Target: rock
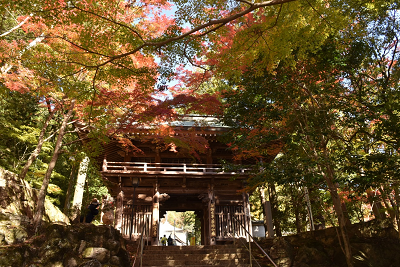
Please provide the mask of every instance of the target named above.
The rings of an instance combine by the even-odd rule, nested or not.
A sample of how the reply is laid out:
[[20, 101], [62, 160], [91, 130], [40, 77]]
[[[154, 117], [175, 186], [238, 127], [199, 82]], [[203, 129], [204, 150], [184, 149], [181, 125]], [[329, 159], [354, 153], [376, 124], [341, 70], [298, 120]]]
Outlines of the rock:
[[52, 263], [49, 264], [45, 266], [47, 267], [64, 267], [64, 266], [62, 262], [56, 262]]
[[111, 254], [111, 256], [114, 256], [118, 254], [119, 252], [119, 248], [121, 247], [120, 242], [114, 240], [110, 240], [109, 243], [108, 241], [106, 247], [110, 250]]
[[23, 254], [21, 254], [20, 250], [14, 249], [16, 250], [4, 250], [3, 252], [0, 248], [0, 266], [23, 266], [23, 262], [24, 258]]
[[104, 213], [103, 217], [102, 215], [102, 220], [103, 224], [108, 225], [112, 225], [114, 221], [114, 212], [109, 211], [109, 212]]
[[82, 257], [85, 258], [95, 259], [97, 260], [101, 263], [106, 263], [110, 258], [110, 251], [107, 249], [99, 247], [87, 247], [82, 254]]
[[[125, 244], [120, 232], [110, 226], [96, 226], [92, 224], [82, 224], [70, 225], [68, 219], [55, 207], [47, 199], [45, 204], [46, 212], [40, 234], [27, 239], [32, 231], [31, 221], [33, 217], [34, 206], [37, 201], [37, 192], [31, 188], [26, 181], [22, 181], [14, 174], [0, 168], [0, 266], [28, 266], [32, 267], [63, 266], [69, 267], [86, 266], [107, 266], [111, 265], [125, 267], [131, 266]], [[84, 260], [82, 254], [86, 255]]]
[[116, 256], [112, 256], [110, 259], [110, 264], [120, 266], [120, 261], [119, 257]]
[[70, 259], [66, 260], [64, 266], [67, 267], [74, 267], [78, 266], [77, 260], [76, 259], [72, 257], [73, 258], [68, 258]]
[[69, 218], [63, 213], [59, 210], [59, 208], [55, 206], [47, 199], [45, 199], [45, 207], [47, 218], [48, 218], [50, 222], [61, 222], [66, 224], [70, 224]]
[[91, 266], [113, 266], [130, 267], [129, 256], [125, 248], [123, 239], [118, 231], [109, 226], [96, 226], [88, 224], [71, 225], [67, 226], [56, 224], [50, 224], [44, 223], [42, 234], [17, 245], [0, 247], [0, 266], [29, 266], [42, 267], [53, 266], [62, 263], [66, 267]]
[[281, 237], [274, 238], [273, 245], [270, 250], [270, 255], [273, 260], [281, 267], [288, 267], [292, 266], [293, 258], [293, 249], [289, 242], [285, 240], [285, 239]]
[[20, 227], [14, 230], [14, 237], [16, 242], [21, 242], [27, 239], [28, 238], [28, 234], [26, 230], [22, 227]]
[[326, 252], [325, 254], [323, 250], [313, 247], [301, 246], [298, 250], [296, 254], [297, 254], [294, 260], [295, 264], [294, 263], [293, 267], [306, 266], [310, 265], [319, 266], [328, 266], [329, 264], [327, 261], [328, 258]]
[[[32, 189], [30, 185], [25, 181], [18, 178], [15, 174], [0, 168], [0, 244], [10, 244], [19, 243], [27, 239], [30, 225], [34, 212], [34, 207], [37, 200], [37, 191]], [[56, 207], [48, 200], [46, 198], [45, 205], [45, 212], [44, 219], [51, 222], [60, 221], [65, 224], [69, 224], [69, 219]]]
[[102, 265], [98, 260], [94, 259], [83, 263], [78, 266], [80, 267], [102, 267]]
[[78, 251], [79, 254], [82, 254], [85, 249], [87, 245], [87, 242], [83, 240], [81, 240], [80, 243]]

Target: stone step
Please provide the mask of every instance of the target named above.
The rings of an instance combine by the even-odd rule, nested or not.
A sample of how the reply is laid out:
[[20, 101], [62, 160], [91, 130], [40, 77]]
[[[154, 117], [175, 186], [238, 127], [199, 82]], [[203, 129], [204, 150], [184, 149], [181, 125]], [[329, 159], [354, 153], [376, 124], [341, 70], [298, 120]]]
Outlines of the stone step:
[[162, 250], [147, 250], [147, 249], [142, 252], [145, 254], [169, 254], [167, 255], [174, 254], [178, 255], [187, 254], [232, 254], [245, 253], [248, 251], [244, 249], [226, 249], [222, 250], [210, 249], [197, 250], [199, 249], [193, 250], [170, 250], [166, 249]]
[[153, 250], [172, 249], [180, 250], [185, 249], [213, 249], [236, 248], [240, 248], [240, 246], [236, 246], [232, 244], [228, 245], [204, 245], [186, 246], [145, 246], [145, 249]]
[[[241, 259], [245, 259], [249, 257], [249, 253], [224, 253], [212, 252], [214, 253], [194, 254], [187, 254], [189, 253], [181, 254], [166, 254], [168, 255], [156, 254], [161, 258], [169, 260], [173, 260], [176, 258], [182, 259], [199, 260], [228, 260]], [[154, 259], [154, 255], [144, 254], [143, 256], [143, 260], [149, 260]]]
[[180, 266], [178, 265], [185, 266], [194, 266], [198, 265], [211, 266], [241, 266], [249, 263], [247, 259], [220, 260], [204, 260], [200, 261], [196, 260], [187, 260], [183, 259], [179, 260], [170, 260], [155, 259], [151, 260], [143, 260], [143, 266]]
[[[190, 265], [157, 265], [149, 266], [151, 265], [145, 267], [172, 267], [170, 266], [179, 267], [185, 267]], [[201, 267], [218, 266], [227, 266], [225, 265], [191, 265], [189, 266], [197, 267]], [[251, 265], [249, 264], [241, 264], [237, 265], [231, 265], [229, 266], [228, 264], [228, 267], [234, 266], [237, 267], [248, 267]]]
[[230, 244], [231, 245], [185, 246], [148, 246], [144, 248], [142, 261], [144, 266], [201, 266], [224, 266], [228, 267], [233, 266], [242, 266], [244, 267], [249, 266], [249, 255], [247, 251], [240, 247]]
[[[249, 266], [249, 251], [240, 243], [232, 244], [216, 245], [177, 246], [144, 246], [143, 256], [142, 258], [143, 266], [150, 267], [162, 267], [173, 266], [177, 267], [190, 266], [200, 267], [211, 266], [240, 266], [245, 267]], [[129, 247], [131, 248], [135, 248], [134, 251], [130, 251], [133, 260], [138, 243], [130, 242]], [[254, 251], [258, 251], [256, 247], [253, 244]], [[272, 238], [270, 242], [272, 246]]]

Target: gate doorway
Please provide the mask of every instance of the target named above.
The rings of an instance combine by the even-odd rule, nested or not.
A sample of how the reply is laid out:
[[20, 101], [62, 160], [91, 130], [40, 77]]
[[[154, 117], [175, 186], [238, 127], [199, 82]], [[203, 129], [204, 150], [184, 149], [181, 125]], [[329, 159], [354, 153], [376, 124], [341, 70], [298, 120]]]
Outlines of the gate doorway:
[[[191, 238], [194, 237], [194, 241], [196, 245], [204, 244], [205, 237], [204, 228], [204, 215], [207, 209], [207, 206], [198, 195], [188, 194], [169, 194], [169, 198], [167, 200], [160, 202], [160, 213], [159, 236], [162, 237], [165, 233], [167, 237], [172, 233], [172, 238], [174, 238], [174, 231], [175, 229], [176, 245], [190, 245]], [[180, 238], [183, 236], [182, 232], [185, 232], [185, 238]], [[176, 231], [180, 231], [179, 235]]]
[[165, 214], [160, 216], [159, 231], [159, 235], [161, 239], [165, 235], [168, 239], [170, 236], [173, 241], [173, 245], [181, 246], [192, 245], [201, 245], [201, 219], [197, 216], [198, 212], [192, 211], [179, 212], [175, 211], [167, 211]]

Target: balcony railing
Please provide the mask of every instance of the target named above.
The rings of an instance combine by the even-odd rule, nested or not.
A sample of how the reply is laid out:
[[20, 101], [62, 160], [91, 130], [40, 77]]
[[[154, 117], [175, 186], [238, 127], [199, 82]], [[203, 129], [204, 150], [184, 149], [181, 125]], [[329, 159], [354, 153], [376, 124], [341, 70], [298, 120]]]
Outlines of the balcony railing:
[[108, 173], [153, 173], [155, 172], [165, 174], [188, 174], [199, 175], [203, 174], [212, 175], [210, 174], [241, 175], [248, 174], [249, 170], [248, 169], [228, 170], [220, 164], [199, 164], [177, 163], [156, 163], [134, 162], [110, 162], [104, 161], [102, 171]]

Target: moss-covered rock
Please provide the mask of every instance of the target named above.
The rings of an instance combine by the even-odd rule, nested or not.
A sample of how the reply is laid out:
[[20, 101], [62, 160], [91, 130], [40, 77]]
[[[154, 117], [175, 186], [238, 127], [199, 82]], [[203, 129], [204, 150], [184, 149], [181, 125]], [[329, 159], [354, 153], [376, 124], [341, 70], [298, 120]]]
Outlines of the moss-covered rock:
[[[31, 188], [27, 182], [18, 178], [15, 174], [0, 168], [0, 244], [8, 245], [21, 242], [27, 239], [33, 217], [35, 204], [37, 201], [37, 192]], [[44, 220], [48, 222], [60, 222], [64, 224], [70, 224], [68, 217], [61, 212], [58, 208], [53, 205], [50, 201], [46, 200], [45, 203], [45, 209]]]
[[[65, 225], [44, 223], [43, 228], [42, 235], [32, 238], [23, 243], [0, 247], [0, 266], [55, 266], [54, 263], [61, 267], [92, 266], [130, 266], [129, 257], [124, 244], [124, 240], [118, 231], [110, 226], [97, 226], [90, 224]], [[2, 255], [7, 255], [7, 257], [2, 257]]]
[[96, 259], [101, 263], [105, 263], [109, 261], [110, 259], [110, 251], [107, 249], [100, 247], [87, 247], [82, 254], [82, 256], [83, 258]]

